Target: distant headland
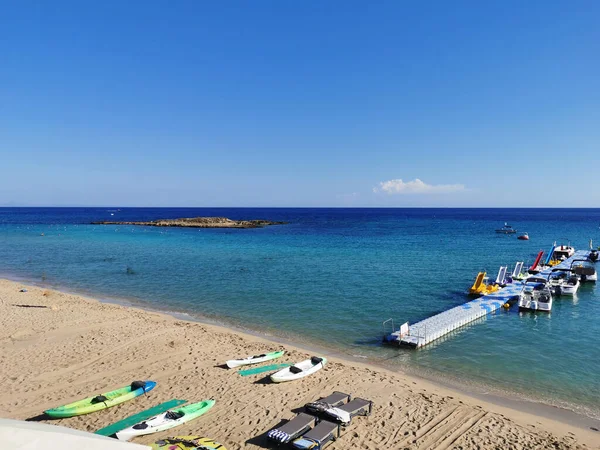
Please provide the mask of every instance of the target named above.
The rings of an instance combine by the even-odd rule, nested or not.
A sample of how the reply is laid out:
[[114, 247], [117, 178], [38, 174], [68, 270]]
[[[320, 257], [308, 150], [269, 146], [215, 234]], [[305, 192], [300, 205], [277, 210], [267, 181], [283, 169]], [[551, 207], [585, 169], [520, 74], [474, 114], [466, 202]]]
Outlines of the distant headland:
[[145, 226], [168, 227], [214, 228], [258, 228], [273, 225], [287, 224], [287, 222], [262, 220], [234, 220], [223, 217], [196, 217], [194, 218], [162, 219], [151, 221], [105, 221], [91, 222], [95, 225], [132, 225]]

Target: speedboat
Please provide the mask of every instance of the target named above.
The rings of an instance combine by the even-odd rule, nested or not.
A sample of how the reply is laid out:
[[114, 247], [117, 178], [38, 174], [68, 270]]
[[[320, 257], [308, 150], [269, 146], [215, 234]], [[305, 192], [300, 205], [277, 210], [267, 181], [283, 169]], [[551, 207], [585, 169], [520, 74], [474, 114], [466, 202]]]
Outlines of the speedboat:
[[503, 227], [500, 229], [495, 229], [496, 233], [507, 234], [513, 234], [517, 232], [517, 230], [513, 228], [512, 227], [512, 226], [507, 223], [505, 223]]
[[520, 234], [518, 237], [519, 240], [529, 240], [529, 237], [527, 232]]
[[554, 270], [550, 276], [548, 282], [551, 290], [554, 295], [575, 295], [580, 285], [579, 277], [577, 275], [566, 270]]
[[568, 245], [559, 245], [561, 246], [556, 246], [553, 253], [552, 258], [557, 261], [562, 261], [567, 259], [573, 256], [575, 252], [575, 250], [572, 246]]
[[552, 308], [552, 293], [546, 278], [535, 276], [526, 279], [523, 289], [519, 295], [518, 306], [520, 310], [528, 310], [535, 311], [550, 312]]

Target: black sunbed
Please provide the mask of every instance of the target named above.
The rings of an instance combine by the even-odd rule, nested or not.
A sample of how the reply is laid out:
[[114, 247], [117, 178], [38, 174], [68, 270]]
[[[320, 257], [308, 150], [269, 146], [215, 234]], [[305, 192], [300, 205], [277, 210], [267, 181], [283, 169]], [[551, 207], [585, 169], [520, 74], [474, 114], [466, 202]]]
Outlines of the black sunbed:
[[[303, 450], [312, 449], [318, 449], [320, 450], [328, 443], [335, 440], [340, 434], [340, 425], [324, 420], [323, 420], [314, 428], [299, 438], [294, 440], [291, 445], [295, 448]], [[335, 432], [337, 429], [337, 437]]]
[[333, 393], [326, 397], [319, 399], [319, 402], [324, 402], [336, 407], [342, 404], [351, 400], [351, 396], [352, 395], [337, 391], [334, 391]]
[[322, 398], [315, 402], [307, 403], [304, 407], [306, 412], [310, 414], [314, 414], [318, 415], [323, 413], [327, 409], [333, 407], [338, 407], [351, 400], [351, 395], [343, 393], [338, 391], [334, 391], [333, 393], [326, 397]]
[[357, 398], [344, 405], [338, 408], [349, 413], [353, 417], [358, 415], [367, 416], [371, 414], [373, 401]]
[[[350, 416], [352, 418], [358, 415], [367, 416], [371, 414], [372, 410], [372, 401], [359, 398], [357, 398], [344, 405], [338, 407], [337, 409], [347, 412]], [[333, 414], [330, 415], [326, 409], [323, 413], [323, 415], [336, 420], [341, 420]]]
[[288, 443], [312, 428], [317, 419], [313, 416], [304, 413], [300, 413], [281, 427], [270, 430], [267, 434], [267, 438], [268, 440], [278, 444], [283, 444]]

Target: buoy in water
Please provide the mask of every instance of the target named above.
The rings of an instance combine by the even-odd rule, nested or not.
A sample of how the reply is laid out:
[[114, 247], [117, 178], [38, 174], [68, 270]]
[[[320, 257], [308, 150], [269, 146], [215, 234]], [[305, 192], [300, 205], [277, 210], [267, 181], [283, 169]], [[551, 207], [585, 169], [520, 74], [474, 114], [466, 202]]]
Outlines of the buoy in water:
[[506, 304], [503, 304], [503, 308], [508, 309], [510, 308], [510, 305], [508, 303], [504, 303]]

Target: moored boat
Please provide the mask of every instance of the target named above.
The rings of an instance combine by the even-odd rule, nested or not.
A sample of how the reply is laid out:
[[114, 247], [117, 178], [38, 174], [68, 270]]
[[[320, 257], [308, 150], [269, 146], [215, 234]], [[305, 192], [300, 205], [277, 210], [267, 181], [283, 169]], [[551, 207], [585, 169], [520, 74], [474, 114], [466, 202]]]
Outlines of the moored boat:
[[529, 236], [527, 232], [520, 234], [518, 237], [519, 240], [529, 240]]
[[575, 248], [569, 245], [561, 245], [555, 247], [552, 257], [552, 259], [558, 261], [562, 261], [567, 259], [573, 256], [575, 252]]
[[554, 295], [575, 295], [580, 285], [579, 277], [571, 271], [555, 269], [550, 276], [548, 283]]
[[540, 311], [545, 312], [550, 312], [552, 308], [552, 293], [547, 280], [542, 277], [537, 276], [533, 276], [526, 279], [522, 290], [519, 296], [518, 306], [520, 310]]
[[496, 233], [507, 234], [514, 234], [518, 231], [506, 222], [503, 227], [495, 230]]

